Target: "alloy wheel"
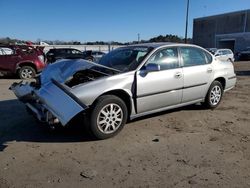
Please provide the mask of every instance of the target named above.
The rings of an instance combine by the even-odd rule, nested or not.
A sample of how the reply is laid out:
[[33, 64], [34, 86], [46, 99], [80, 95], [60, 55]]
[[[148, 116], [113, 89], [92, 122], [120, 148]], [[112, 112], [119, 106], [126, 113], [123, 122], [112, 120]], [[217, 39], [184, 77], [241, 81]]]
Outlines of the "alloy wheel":
[[25, 69], [23, 69], [21, 73], [22, 78], [27, 79], [29, 79], [33, 77], [33, 73], [32, 70], [31, 70], [27, 68]]
[[118, 105], [114, 103], [112, 103], [103, 107], [100, 111], [97, 118], [97, 124], [98, 128], [101, 132], [105, 134], [109, 134], [113, 133], [119, 128], [122, 123], [123, 119], [123, 113], [122, 108]]
[[222, 93], [221, 88], [217, 85], [215, 86], [211, 89], [210, 96], [210, 103], [215, 106], [216, 105], [220, 102], [221, 97]]

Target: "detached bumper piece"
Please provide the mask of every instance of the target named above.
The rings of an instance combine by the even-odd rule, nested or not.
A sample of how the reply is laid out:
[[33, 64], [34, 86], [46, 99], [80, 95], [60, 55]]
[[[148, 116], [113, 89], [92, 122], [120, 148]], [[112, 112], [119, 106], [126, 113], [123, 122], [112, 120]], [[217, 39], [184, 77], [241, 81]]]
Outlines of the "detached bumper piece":
[[26, 103], [27, 111], [36, 118], [36, 119], [40, 121], [40, 122], [47, 123], [50, 125], [52, 125], [60, 123], [59, 119], [54, 116], [52, 116], [54, 115], [45, 108], [41, 106], [34, 104]]
[[70, 89], [54, 80], [53, 80], [46, 85], [42, 85], [41, 88], [35, 89], [37, 88], [30, 86], [33, 84], [20, 82], [21, 83], [14, 83], [10, 88], [15, 94], [19, 100], [26, 104], [28, 111], [32, 113], [39, 121], [48, 123], [49, 124], [55, 124], [60, 122], [62, 125], [66, 125], [71, 119], [88, 107], [82, 104], [80, 100], [70, 92]]

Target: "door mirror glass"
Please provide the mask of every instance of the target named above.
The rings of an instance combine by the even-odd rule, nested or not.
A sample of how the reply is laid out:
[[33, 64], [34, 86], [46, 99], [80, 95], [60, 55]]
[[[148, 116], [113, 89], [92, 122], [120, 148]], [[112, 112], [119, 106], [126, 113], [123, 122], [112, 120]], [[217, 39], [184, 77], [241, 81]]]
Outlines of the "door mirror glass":
[[147, 64], [145, 67], [147, 72], [148, 71], [149, 72], [160, 71], [160, 65], [151, 63]]

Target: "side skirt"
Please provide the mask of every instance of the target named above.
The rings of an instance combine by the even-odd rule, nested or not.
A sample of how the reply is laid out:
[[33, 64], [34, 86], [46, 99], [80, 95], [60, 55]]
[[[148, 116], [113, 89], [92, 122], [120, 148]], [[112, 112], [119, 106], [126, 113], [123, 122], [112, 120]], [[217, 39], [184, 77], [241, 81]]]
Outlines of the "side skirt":
[[157, 109], [154, 110], [141, 113], [132, 115], [130, 116], [130, 120], [132, 120], [139, 117], [155, 113], [163, 111], [172, 109], [181, 107], [189, 105], [194, 104], [201, 102], [204, 102], [204, 99], [197, 99], [199, 100], [189, 101], [191, 102], [181, 103], [176, 105], [168, 106], [163, 108]]

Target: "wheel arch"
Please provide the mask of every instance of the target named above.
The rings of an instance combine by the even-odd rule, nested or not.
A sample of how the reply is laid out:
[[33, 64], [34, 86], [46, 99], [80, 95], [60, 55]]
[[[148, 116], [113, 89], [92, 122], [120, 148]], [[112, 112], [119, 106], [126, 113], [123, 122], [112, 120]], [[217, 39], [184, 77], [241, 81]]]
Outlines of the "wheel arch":
[[224, 91], [226, 84], [226, 79], [223, 77], [219, 77], [214, 80], [215, 81], [219, 81], [222, 85]]
[[35, 64], [31, 61], [26, 61], [18, 63], [16, 69], [16, 73], [18, 73], [18, 72], [21, 68], [21, 67], [25, 66], [29, 66], [33, 68], [36, 72], [37, 74], [37, 68]]
[[127, 108], [128, 112], [128, 119], [129, 117], [130, 116], [132, 111], [132, 107], [131, 96], [125, 91], [121, 89], [116, 89], [114, 90], [108, 91], [102, 94], [96, 98], [94, 102], [93, 102], [91, 106], [96, 103], [97, 99], [102, 96], [107, 95], [113, 95], [117, 97], [118, 97], [123, 100]]

